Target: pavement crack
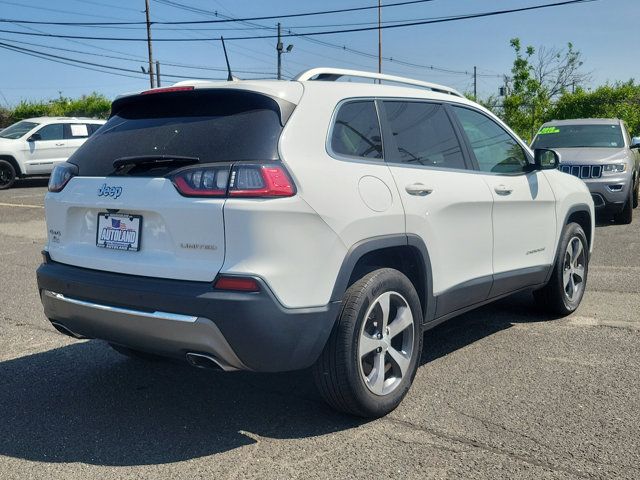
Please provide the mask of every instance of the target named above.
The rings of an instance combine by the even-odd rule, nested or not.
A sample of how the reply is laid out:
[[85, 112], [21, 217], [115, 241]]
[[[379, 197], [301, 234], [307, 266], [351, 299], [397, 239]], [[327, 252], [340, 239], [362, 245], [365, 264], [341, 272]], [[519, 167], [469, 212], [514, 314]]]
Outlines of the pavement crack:
[[387, 416], [381, 420], [424, 432], [442, 439], [480, 449], [492, 453], [505, 456], [526, 463], [546, 469], [551, 471], [574, 475], [579, 478], [583, 478], [588, 479], [593, 477], [584, 472], [573, 469], [550, 464], [531, 456], [527, 456], [479, 442], [479, 441], [456, 435], [449, 434], [436, 429], [420, 426], [407, 421], [394, 418]]

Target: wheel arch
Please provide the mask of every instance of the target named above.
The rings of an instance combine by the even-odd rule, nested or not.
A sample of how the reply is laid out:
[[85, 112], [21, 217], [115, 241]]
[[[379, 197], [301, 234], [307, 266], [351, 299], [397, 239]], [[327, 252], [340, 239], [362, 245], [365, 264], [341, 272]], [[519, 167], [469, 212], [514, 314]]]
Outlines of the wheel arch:
[[591, 250], [593, 239], [592, 237], [593, 221], [588, 205], [576, 205], [571, 207], [567, 213], [563, 227], [573, 222], [578, 223], [584, 230], [590, 248]]
[[433, 297], [431, 265], [428, 250], [423, 240], [416, 235], [399, 234], [397, 235], [387, 235], [365, 239], [352, 246], [347, 253], [338, 274], [331, 297], [331, 301], [340, 301], [348, 287], [364, 275], [378, 268], [390, 267], [400, 271], [410, 279], [417, 291], [421, 304], [423, 316], [423, 323], [430, 321], [435, 316], [435, 302]]
[[[567, 225], [574, 222], [579, 224], [584, 230], [589, 246], [589, 252], [592, 248], [594, 226], [595, 219], [592, 217], [591, 210], [587, 204], [574, 204], [567, 211], [563, 222], [561, 225], [562, 229]], [[560, 246], [562, 239], [562, 230], [557, 233], [558, 237], [553, 265], [555, 265], [558, 257], [560, 254]], [[545, 283], [549, 281], [553, 272], [553, 268], [550, 268]]]
[[19, 164], [15, 158], [14, 156], [4, 154], [0, 154], [0, 160], [4, 160], [9, 162], [14, 168], [16, 172], [16, 176], [19, 177], [23, 176], [23, 172], [22, 172]]

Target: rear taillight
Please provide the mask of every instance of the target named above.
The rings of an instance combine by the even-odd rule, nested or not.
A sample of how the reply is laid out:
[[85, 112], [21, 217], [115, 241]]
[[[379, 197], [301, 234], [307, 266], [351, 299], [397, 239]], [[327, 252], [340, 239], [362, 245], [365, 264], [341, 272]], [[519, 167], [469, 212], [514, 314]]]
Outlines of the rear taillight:
[[180, 194], [191, 197], [246, 197], [250, 198], [267, 197], [287, 197], [295, 195], [296, 191], [295, 186], [284, 166], [272, 163], [256, 164], [217, 165], [186, 167], [169, 177]]
[[76, 165], [64, 162], [55, 166], [51, 174], [48, 185], [48, 190], [51, 192], [58, 192], [62, 191], [69, 181], [78, 174], [78, 168]]
[[247, 292], [256, 292], [260, 290], [260, 287], [257, 281], [253, 278], [249, 277], [227, 276], [219, 276], [214, 283], [214, 288], [218, 290], [238, 291]]
[[207, 197], [225, 197], [227, 192], [230, 170], [230, 165], [218, 166], [198, 167], [182, 169], [172, 176], [171, 179], [177, 190], [184, 196]]
[[268, 164], [249, 165], [241, 164], [236, 164], [232, 170], [229, 188], [229, 196], [234, 197], [287, 197], [295, 195], [295, 187], [284, 167], [280, 165]]

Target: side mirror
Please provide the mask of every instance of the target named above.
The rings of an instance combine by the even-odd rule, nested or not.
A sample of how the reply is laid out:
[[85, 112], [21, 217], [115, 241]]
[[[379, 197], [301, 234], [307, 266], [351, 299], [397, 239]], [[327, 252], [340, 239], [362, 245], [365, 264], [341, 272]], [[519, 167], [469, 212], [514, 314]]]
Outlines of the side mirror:
[[29, 142], [33, 142], [38, 141], [42, 139], [40, 134], [38, 133], [34, 133], [26, 139]]
[[640, 137], [634, 137], [631, 139], [631, 143], [630, 148], [633, 149], [640, 149]]
[[557, 169], [560, 164], [560, 156], [557, 152], [553, 150], [540, 148], [541, 149], [535, 149], [534, 152], [535, 165], [537, 170], [546, 170]]

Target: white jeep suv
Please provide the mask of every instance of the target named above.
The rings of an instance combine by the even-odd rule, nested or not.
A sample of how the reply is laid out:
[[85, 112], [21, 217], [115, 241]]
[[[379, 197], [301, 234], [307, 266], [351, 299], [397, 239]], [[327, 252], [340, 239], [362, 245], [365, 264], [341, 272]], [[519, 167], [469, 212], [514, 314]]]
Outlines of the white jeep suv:
[[[312, 367], [321, 395], [336, 409], [366, 417], [382, 416], [398, 405], [410, 387], [421, 357], [424, 331], [456, 315], [523, 289], [535, 289], [538, 301], [556, 316], [575, 311], [583, 297], [594, 234], [594, 205], [583, 181], [557, 170], [558, 155], [548, 149], [532, 152], [509, 128], [488, 111], [447, 87], [398, 77], [337, 69], [312, 69], [289, 81], [189, 82], [120, 97], [113, 102], [111, 119], [66, 163], [55, 167], [46, 199], [48, 242], [37, 275], [44, 312], [58, 330], [75, 338], [101, 338], [127, 356], [159, 355], [185, 359], [194, 366], [272, 372]], [[346, 76], [379, 79], [386, 84], [335, 81]]]
[[105, 121], [104, 120], [64, 117], [40, 117], [22, 120], [0, 131], [0, 189], [6, 189], [11, 187], [17, 178], [32, 176], [49, 175], [57, 163], [65, 162]]

